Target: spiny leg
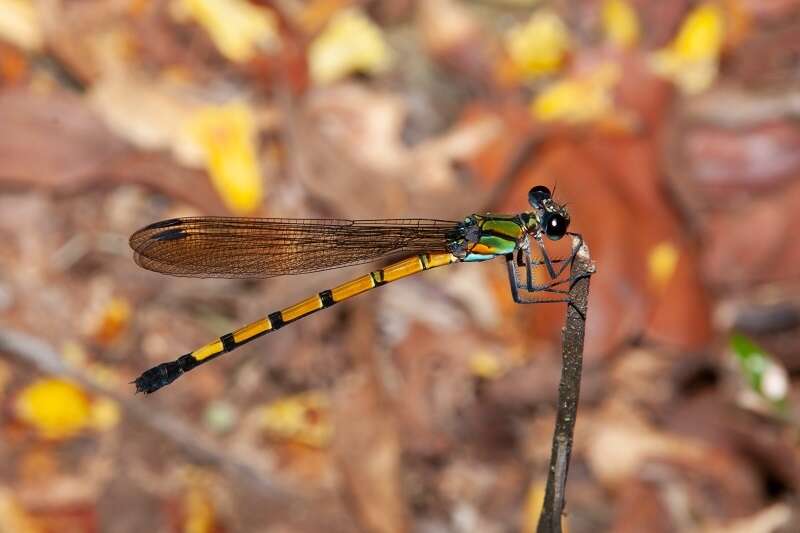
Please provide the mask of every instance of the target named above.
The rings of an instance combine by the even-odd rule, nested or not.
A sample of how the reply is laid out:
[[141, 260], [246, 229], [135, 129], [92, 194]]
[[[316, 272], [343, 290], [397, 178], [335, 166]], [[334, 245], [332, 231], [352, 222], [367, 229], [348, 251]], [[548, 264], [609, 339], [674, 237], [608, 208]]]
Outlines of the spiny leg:
[[571, 284], [573, 280], [569, 279], [553, 280], [545, 284], [528, 286], [522, 283], [518, 275], [518, 269], [515, 265], [513, 254], [507, 254], [506, 260], [509, 278], [509, 282], [512, 293], [515, 297], [515, 301], [519, 303], [524, 303], [519, 291], [522, 290], [529, 293], [538, 292], [542, 292], [556, 294], [568, 294], [568, 290], [554, 288], [569, 283]]
[[[513, 282], [517, 288], [530, 292], [535, 292], [540, 291], [562, 293], [567, 293], [567, 290], [557, 290], [554, 288], [574, 281], [569, 278], [565, 279], [554, 279], [542, 284], [535, 284], [533, 281], [533, 266], [541, 266], [543, 263], [534, 261], [530, 255], [529, 249], [518, 251], [516, 262], [517, 266], [526, 268], [526, 283], [524, 284], [519, 280], [518, 269], [512, 265], [508, 265], [513, 268]], [[553, 262], [563, 262], [572, 260], [557, 259]], [[562, 268], [559, 272], [563, 272]]]
[[[552, 263], [546, 250], [541, 236], [534, 238], [540, 249], [545, 266], [551, 278], [554, 279], [558, 277], [558, 275], [555, 271], [553, 267]], [[528, 246], [527, 251], [528, 258], [530, 259], [530, 246]], [[528, 261], [528, 268], [530, 268], [530, 261]]]
[[573, 242], [572, 250], [569, 256], [559, 270], [558, 273], [559, 277], [563, 273], [567, 266], [571, 266], [576, 256], [583, 245], [583, 238], [581, 234], [569, 232], [566, 234], [571, 237], [577, 237], [578, 242], [575, 246]]
[[[551, 259], [540, 239], [536, 239], [542, 254], [542, 260], [534, 259], [531, 254], [531, 250], [530, 245], [517, 250], [516, 261], [516, 265], [521, 268], [524, 267], [526, 272], [526, 282], [524, 285], [520, 282], [516, 272], [514, 278], [518, 289], [522, 289], [532, 292], [554, 287], [571, 280], [559, 280], [560, 276], [573, 261], [583, 239], [577, 234], [569, 234], [579, 237], [580, 241], [578, 246], [574, 247], [568, 258]], [[546, 267], [551, 278], [550, 282], [538, 285], [534, 283], [533, 268], [536, 266], [542, 266]], [[557, 272], [553, 267], [554, 264], [560, 264]]]
[[[516, 303], [523, 304], [554, 303], [566, 303], [576, 311], [583, 320], [586, 320], [586, 315], [573, 301], [569, 296], [560, 298], [537, 298], [529, 296], [522, 296], [519, 292], [518, 288], [512, 280], [511, 285], [513, 298]], [[590, 277], [591, 274], [583, 273], [558, 282], [557, 284], [569, 283], [571, 291], [574, 284], [578, 281], [585, 278]], [[557, 290], [546, 287], [540, 288], [529, 292], [544, 292], [565, 295], [570, 295], [569, 290]], [[516, 270], [513, 265], [513, 260], [508, 260], [509, 275], [516, 277]]]
[[[570, 266], [583, 243], [583, 239], [581, 234], [569, 232], [567, 235], [578, 238], [578, 244], [572, 246], [571, 252], [568, 258], [564, 260], [551, 260], [542, 240], [541, 237], [535, 239], [539, 247], [542, 254], [542, 261], [538, 261], [534, 262], [530, 254], [530, 247], [526, 248], [525, 252], [527, 256], [528, 264], [542, 264], [546, 267], [551, 279], [555, 279], [561, 276], [568, 266]], [[553, 267], [553, 263], [562, 263], [557, 271]]]
[[[585, 314], [581, 311], [569, 297], [561, 298], [534, 298], [528, 296], [524, 297], [520, 295], [519, 290], [513, 280], [510, 284], [511, 287], [512, 297], [515, 303], [522, 304], [558, 303], [566, 303], [576, 311], [584, 321], [586, 318]], [[507, 261], [510, 276], [516, 275], [511, 271], [514, 269], [513, 258]], [[549, 292], [561, 294], [569, 294], [569, 291], [542, 290], [537, 292]], [[575, 278], [575, 280], [571, 280], [572, 283], [586, 276], [580, 276]]]
[[[519, 282], [517, 270], [513, 254], [506, 255], [506, 261], [509, 279], [509, 282], [513, 300], [519, 304], [555, 303], [566, 303], [575, 307], [570, 298], [555, 298], [551, 299], [535, 298], [528, 296], [524, 297], [520, 294], [519, 289], [523, 288]], [[568, 291], [545, 289], [541, 289], [536, 291], [528, 291], [531, 292], [549, 292], [561, 294], [568, 294]], [[569, 280], [564, 280], [564, 282]]]
[[[574, 283], [586, 276], [571, 276], [565, 279], [557, 279], [573, 261], [582, 244], [582, 237], [578, 234], [569, 234], [578, 237], [579, 241], [578, 245], [574, 246], [569, 257], [564, 260], [559, 259], [551, 261], [541, 242], [540, 244], [543, 256], [543, 261], [534, 261], [531, 255], [529, 247], [524, 250], [520, 250], [515, 259], [514, 254], [507, 254], [506, 259], [510, 287], [514, 301], [521, 304], [548, 303], [566, 303], [578, 312], [585, 321], [585, 315], [577, 308], [569, 297], [546, 299], [520, 295], [520, 289], [528, 293], [543, 292], [562, 295], [569, 295], [569, 290], [555, 288], [568, 283], [570, 290]], [[548, 267], [548, 272], [553, 278], [549, 281], [540, 285], [533, 283], [533, 266], [542, 266]], [[526, 268], [526, 282], [524, 285], [519, 278], [518, 266]], [[557, 271], [552, 268], [552, 264], [564, 262]]]

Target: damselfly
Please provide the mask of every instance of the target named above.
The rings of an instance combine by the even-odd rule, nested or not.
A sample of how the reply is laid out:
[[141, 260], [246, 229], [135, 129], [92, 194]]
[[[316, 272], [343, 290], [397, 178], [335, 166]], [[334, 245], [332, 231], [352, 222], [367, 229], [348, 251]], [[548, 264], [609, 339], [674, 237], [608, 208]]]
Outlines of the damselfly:
[[[260, 278], [307, 273], [364, 263], [393, 255], [406, 254], [406, 258], [298, 302], [229, 333], [171, 362], [163, 363], [144, 372], [135, 382], [137, 392], [151, 393], [167, 385], [189, 370], [231, 351], [257, 338], [311, 314], [369, 290], [423, 271], [458, 262], [476, 262], [501, 257], [506, 259], [512, 296], [517, 303], [568, 302], [561, 276], [576, 252], [576, 247], [568, 259], [550, 260], [542, 239], [560, 240], [566, 234], [570, 219], [565, 206], [556, 203], [545, 186], [536, 186], [529, 191], [530, 211], [512, 215], [472, 214], [460, 222], [426, 219], [344, 220], [211, 217], [178, 218], [157, 222], [134, 233], [130, 240], [136, 263], [145, 269], [177, 276], [237, 278]], [[533, 281], [535, 267], [544, 267], [549, 279], [539, 285]], [[538, 246], [542, 258], [534, 260], [531, 250], [533, 243]], [[541, 292], [553, 293], [548, 300], [536, 296]], [[520, 268], [525, 270], [525, 280], [520, 279]]]

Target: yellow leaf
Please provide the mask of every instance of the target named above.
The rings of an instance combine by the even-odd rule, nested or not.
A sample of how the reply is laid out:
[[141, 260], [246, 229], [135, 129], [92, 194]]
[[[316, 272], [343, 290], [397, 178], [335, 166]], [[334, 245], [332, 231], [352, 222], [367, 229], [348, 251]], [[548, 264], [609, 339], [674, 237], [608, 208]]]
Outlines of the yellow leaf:
[[86, 351], [82, 345], [73, 341], [64, 341], [61, 352], [63, 361], [71, 366], [78, 367], [86, 365], [88, 358]]
[[671, 45], [674, 52], [682, 58], [688, 60], [716, 60], [719, 56], [724, 36], [723, 31], [723, 21], [721, 9], [713, 4], [704, 4], [692, 11], [682, 25], [678, 35]]
[[656, 52], [652, 55], [650, 63], [655, 72], [671, 80], [687, 94], [693, 94], [703, 91], [711, 85], [716, 77], [724, 36], [723, 14], [719, 7], [710, 2], [696, 7], [687, 17], [674, 40], [665, 48]]
[[0, 487], [0, 532], [29, 533], [45, 533], [44, 528], [38, 523], [33, 515], [26, 510], [20, 502], [15, 499], [11, 490], [4, 487]]
[[619, 65], [608, 63], [599, 67], [589, 75], [580, 78], [564, 80], [553, 84], [543, 91], [532, 103], [532, 112], [537, 119], [543, 121], [561, 121], [569, 123], [581, 123], [601, 119], [610, 115], [614, 109], [613, 89], [621, 75]]
[[472, 356], [469, 361], [469, 366], [472, 374], [478, 377], [486, 379], [494, 379], [502, 375], [504, 370], [503, 366], [496, 356], [490, 353], [484, 351], [480, 351]]
[[539, 480], [531, 483], [528, 489], [523, 508], [522, 533], [536, 533], [538, 522], [544, 504], [546, 484], [544, 480]]
[[8, 42], [26, 51], [35, 51], [40, 49], [43, 43], [42, 31], [34, 2], [30, 0], [0, 0], [0, 39]]
[[329, 416], [329, 402], [326, 396], [317, 392], [309, 392], [284, 398], [261, 407], [258, 414], [262, 427], [273, 436], [315, 447], [322, 447], [328, 444], [332, 434], [332, 428]]
[[[523, 533], [535, 533], [537, 530], [539, 519], [541, 515], [546, 493], [546, 479], [533, 480], [528, 489], [523, 508], [523, 517], [521, 531]], [[562, 518], [562, 532], [569, 533], [569, 517], [565, 515]]]
[[556, 72], [563, 64], [569, 49], [569, 37], [567, 29], [556, 13], [546, 10], [540, 10], [530, 17], [526, 23], [511, 30], [506, 34], [505, 45], [510, 58], [517, 71], [523, 76], [529, 78], [536, 78]]
[[120, 412], [119, 405], [112, 400], [105, 398], [100, 398], [92, 403], [89, 423], [93, 429], [103, 431], [111, 429], [117, 425], [121, 417]]
[[42, 379], [26, 387], [20, 394], [15, 403], [15, 410], [18, 417], [38, 430], [44, 438], [59, 439], [71, 437], [87, 427], [91, 413], [91, 404], [89, 399], [82, 389], [71, 383], [60, 379]]
[[187, 485], [182, 497], [182, 505], [183, 514], [182, 532], [187, 533], [212, 533], [219, 530], [216, 510], [210, 490], [214, 482], [210, 476], [201, 470], [191, 469], [185, 472]]
[[532, 7], [541, 2], [543, 0], [502, 0], [495, 3], [502, 4], [503, 6], [518, 7]]
[[627, 48], [636, 44], [639, 38], [639, 25], [636, 12], [626, 0], [605, 0], [603, 4], [602, 13], [602, 18], [604, 30], [607, 40], [614, 45], [623, 48]]
[[251, 109], [243, 103], [232, 103], [218, 107], [204, 107], [197, 110], [189, 121], [189, 130], [194, 138], [202, 148], [205, 156], [205, 163], [214, 185], [228, 207], [238, 214], [249, 214], [261, 204], [263, 192], [262, 179], [257, 157], [255, 118]]
[[311, 77], [316, 83], [323, 84], [334, 82], [356, 72], [371, 74], [378, 73], [388, 70], [392, 63], [391, 53], [383, 38], [381, 30], [366, 16], [357, 9], [345, 9], [335, 16], [329, 23], [326, 28], [312, 43], [309, 49], [309, 65]]
[[678, 249], [672, 244], [668, 242], [662, 242], [651, 249], [648, 258], [648, 269], [650, 280], [658, 287], [663, 288], [673, 277], [680, 257]]
[[244, 0], [177, 0], [173, 6], [177, 18], [189, 17], [205, 28], [218, 50], [231, 61], [242, 62], [251, 59], [259, 48], [275, 47], [279, 41], [276, 17], [271, 11], [263, 7], [254, 5]]
[[184, 496], [185, 515], [184, 528], [185, 533], [212, 533], [216, 530], [215, 525], [215, 512], [211, 498], [207, 491], [199, 487], [192, 487]]
[[337, 11], [341, 10], [343, 6], [347, 4], [349, 0], [310, 0], [301, 6], [297, 19], [299, 24], [305, 32], [313, 34], [320, 30]]
[[131, 313], [130, 305], [127, 300], [121, 297], [113, 297], [105, 305], [93, 331], [94, 340], [102, 344], [108, 344], [114, 341], [127, 326]]
[[8, 362], [4, 361], [0, 361], [0, 401], [5, 397], [6, 390], [12, 379], [12, 373], [11, 366]]

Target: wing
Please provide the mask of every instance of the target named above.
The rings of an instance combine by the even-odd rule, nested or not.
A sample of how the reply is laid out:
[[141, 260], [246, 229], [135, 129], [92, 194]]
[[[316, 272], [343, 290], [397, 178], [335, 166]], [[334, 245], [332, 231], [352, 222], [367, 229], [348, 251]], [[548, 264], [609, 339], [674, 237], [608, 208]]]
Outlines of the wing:
[[374, 220], [246, 218], [226, 217], [188, 217], [159, 221], [136, 232], [129, 238], [135, 262], [145, 269], [177, 276], [237, 278], [260, 278], [312, 272], [369, 262], [387, 256], [403, 253], [446, 252], [448, 242], [455, 238], [458, 222], [426, 219], [398, 219]]

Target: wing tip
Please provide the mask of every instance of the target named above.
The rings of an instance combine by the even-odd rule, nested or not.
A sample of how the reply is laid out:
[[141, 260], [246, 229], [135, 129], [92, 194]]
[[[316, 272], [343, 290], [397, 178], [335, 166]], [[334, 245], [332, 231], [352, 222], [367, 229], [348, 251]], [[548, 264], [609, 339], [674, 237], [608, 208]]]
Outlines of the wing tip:
[[150, 237], [151, 240], [156, 241], [160, 241], [175, 240], [182, 239], [188, 237], [189, 232], [184, 229], [176, 228], [168, 229], [168, 230], [157, 233]]
[[155, 229], [159, 229], [171, 227], [179, 225], [183, 223], [183, 219], [179, 218], [172, 218], [155, 222], [145, 227], [139, 231], [143, 231]]

